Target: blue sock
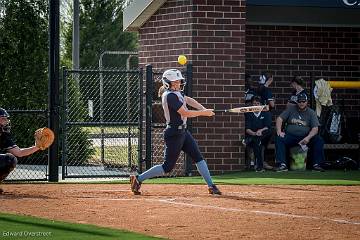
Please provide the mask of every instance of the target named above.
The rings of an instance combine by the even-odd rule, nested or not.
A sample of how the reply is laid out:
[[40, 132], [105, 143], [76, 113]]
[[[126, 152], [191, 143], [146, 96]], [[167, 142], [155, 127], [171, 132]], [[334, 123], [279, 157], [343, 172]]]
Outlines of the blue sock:
[[137, 177], [138, 181], [143, 182], [144, 180], [158, 176], [160, 176], [164, 175], [165, 172], [164, 171], [162, 165], [156, 165], [154, 166], [148, 170], [144, 172]]
[[202, 176], [206, 182], [209, 187], [213, 185], [213, 184], [208, 167], [205, 160], [201, 160], [201, 161], [196, 163], [196, 164], [198, 171]]

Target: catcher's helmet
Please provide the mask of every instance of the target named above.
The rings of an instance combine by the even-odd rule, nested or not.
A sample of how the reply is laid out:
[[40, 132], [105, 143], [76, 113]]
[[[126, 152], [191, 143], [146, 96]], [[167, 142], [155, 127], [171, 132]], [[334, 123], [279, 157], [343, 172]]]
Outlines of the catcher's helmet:
[[183, 90], [183, 89], [186, 84], [185, 80], [180, 71], [176, 69], [168, 69], [170, 70], [166, 70], [163, 74], [162, 79], [163, 87], [164, 85], [165, 89], [169, 89], [171, 84], [171, 82], [179, 80], [181, 80], [181, 90]]
[[0, 109], [0, 117], [6, 117], [6, 118], [10, 117], [10, 116], [5, 109], [1, 108]]
[[[2, 124], [0, 122], [0, 133], [5, 132], [9, 133], [11, 128], [10, 125], [10, 120], [7, 120], [6, 122]], [[5, 109], [1, 108], [0, 109], [0, 117], [3, 118], [9, 118], [10, 116]]]

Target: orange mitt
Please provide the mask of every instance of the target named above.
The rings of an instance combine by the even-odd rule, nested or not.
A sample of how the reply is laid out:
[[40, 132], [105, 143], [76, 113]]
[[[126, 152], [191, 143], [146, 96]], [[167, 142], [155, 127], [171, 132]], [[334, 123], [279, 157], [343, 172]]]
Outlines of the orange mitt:
[[34, 136], [35, 140], [35, 144], [40, 150], [44, 150], [48, 148], [53, 142], [55, 137], [54, 133], [50, 128], [44, 127], [45, 128], [40, 128], [35, 131]]

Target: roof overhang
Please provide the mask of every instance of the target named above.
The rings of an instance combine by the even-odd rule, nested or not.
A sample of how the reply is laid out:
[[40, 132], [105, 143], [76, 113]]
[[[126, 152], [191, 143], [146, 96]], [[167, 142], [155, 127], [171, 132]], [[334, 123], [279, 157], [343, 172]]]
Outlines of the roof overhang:
[[352, 9], [348, 8], [323, 8], [315, 7], [281, 6], [247, 6], [246, 25], [273, 25], [296, 26], [310, 26], [333, 27], [359, 27], [360, 25], [359, 17], [360, 13], [360, 9], [356, 8]]
[[138, 31], [145, 22], [166, 2], [166, 0], [135, 0], [125, 8], [123, 12], [123, 27], [124, 31]]

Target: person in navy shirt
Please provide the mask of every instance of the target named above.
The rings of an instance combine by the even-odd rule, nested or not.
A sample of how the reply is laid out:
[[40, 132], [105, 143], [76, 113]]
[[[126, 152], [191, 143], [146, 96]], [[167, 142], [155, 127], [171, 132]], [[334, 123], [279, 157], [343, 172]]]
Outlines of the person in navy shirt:
[[303, 86], [304, 86], [304, 81], [301, 76], [295, 76], [291, 81], [290, 86], [294, 89], [290, 97], [289, 96], [287, 107], [292, 106], [290, 105], [296, 106], [297, 104], [297, 98], [299, 94], [303, 95], [305, 94], [309, 100], [309, 96]]
[[261, 98], [261, 104], [264, 105], [269, 105], [270, 110], [274, 108], [275, 106], [275, 101], [273, 97], [271, 89], [270, 88], [271, 83], [272, 85], [273, 80], [273, 76], [272, 74], [268, 72], [265, 72], [261, 74], [259, 78], [259, 87], [258, 94]]
[[[250, 112], [245, 114], [245, 133], [246, 131], [245, 141], [246, 145], [252, 148], [254, 152], [255, 158], [255, 170], [258, 172], [264, 172], [264, 158], [263, 154], [262, 154], [269, 142], [271, 137], [271, 126], [272, 122], [269, 112]], [[251, 102], [253, 106], [259, 106], [261, 100], [259, 96], [254, 96]]]
[[246, 88], [244, 97], [244, 101], [246, 106], [250, 106], [251, 104], [251, 100], [253, 96], [257, 95], [256, 88], [254, 86], [254, 82], [251, 76], [252, 75], [246, 74], [245, 77], [245, 88]]
[[[264, 105], [268, 105], [270, 110], [267, 114], [272, 120], [272, 115], [271, 110], [275, 108], [275, 100], [271, 91], [270, 86], [274, 80], [272, 73], [268, 72], [262, 72], [262, 73], [259, 78], [259, 87], [257, 92], [261, 99], [261, 104]], [[264, 160], [264, 163], [264, 168], [267, 170], [271, 170], [274, 168], [270, 165], [265, 161]]]
[[[195, 140], [186, 128], [187, 118], [202, 116], [210, 117], [214, 115], [213, 109], [207, 109], [194, 99], [183, 94], [183, 89], [186, 83], [180, 71], [176, 69], [169, 69], [164, 72], [162, 78], [163, 85], [159, 90], [159, 95], [161, 95], [163, 108], [167, 126], [164, 131], [165, 150], [163, 164], [156, 165], [138, 176], [134, 175], [130, 176], [131, 191], [136, 195], [141, 194], [140, 189], [141, 185], [144, 180], [169, 173], [174, 167], [179, 156], [182, 150], [189, 155], [195, 162], [198, 170], [208, 185], [208, 190], [209, 194], [214, 194], [221, 195], [221, 192], [213, 182], [206, 162], [203, 157]], [[187, 105], [190, 106], [197, 110], [188, 110]]]

